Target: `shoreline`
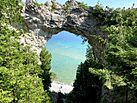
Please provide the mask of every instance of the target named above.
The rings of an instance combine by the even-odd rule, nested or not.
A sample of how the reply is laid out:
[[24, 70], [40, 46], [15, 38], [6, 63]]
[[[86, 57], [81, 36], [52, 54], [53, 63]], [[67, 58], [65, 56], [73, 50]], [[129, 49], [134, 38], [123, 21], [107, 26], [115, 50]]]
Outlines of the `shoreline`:
[[49, 90], [52, 92], [58, 92], [56, 93], [60, 92], [64, 94], [70, 93], [73, 89], [74, 88], [72, 84], [67, 84], [56, 81], [52, 81], [51, 86]]

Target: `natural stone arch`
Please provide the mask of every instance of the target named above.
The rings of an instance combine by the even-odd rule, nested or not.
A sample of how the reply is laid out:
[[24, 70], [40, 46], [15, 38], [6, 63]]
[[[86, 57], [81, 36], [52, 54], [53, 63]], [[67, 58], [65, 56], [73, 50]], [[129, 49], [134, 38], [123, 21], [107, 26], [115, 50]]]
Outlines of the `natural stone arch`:
[[[103, 45], [98, 41], [97, 37], [105, 39], [107, 39], [107, 34], [103, 33], [100, 29], [100, 24], [93, 15], [92, 7], [87, 10], [79, 6], [79, 2], [78, 2], [74, 0], [70, 0], [68, 1], [63, 5], [53, 2], [53, 1], [45, 3], [44, 5], [40, 5], [30, 0], [32, 2], [27, 3], [25, 9], [24, 18], [29, 30], [39, 37], [43, 36], [44, 37], [46, 41], [52, 37], [52, 35], [54, 35], [62, 31], [67, 31], [77, 35], [80, 35], [85, 38], [88, 42], [88, 43], [92, 45], [94, 54], [103, 64], [107, 64], [105, 62], [104, 55], [105, 49], [105, 45]], [[65, 5], [69, 5], [70, 6], [66, 11]], [[44, 42], [43, 45], [44, 47]], [[37, 30], [37, 34], [36, 32]]]

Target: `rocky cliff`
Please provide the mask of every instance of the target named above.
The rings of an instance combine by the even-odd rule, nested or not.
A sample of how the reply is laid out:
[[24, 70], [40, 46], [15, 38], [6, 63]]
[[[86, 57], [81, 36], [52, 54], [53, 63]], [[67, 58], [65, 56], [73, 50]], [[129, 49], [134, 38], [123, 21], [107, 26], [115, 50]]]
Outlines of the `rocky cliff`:
[[28, 0], [26, 3], [25, 9], [24, 16], [25, 21], [30, 32], [29, 35], [25, 36], [21, 39], [22, 43], [27, 44], [31, 44], [34, 49], [39, 50], [43, 47], [46, 42], [54, 35], [62, 31], [67, 31], [73, 33], [77, 35], [80, 35], [92, 45], [94, 52], [95, 56], [104, 63], [105, 63], [103, 55], [105, 48], [105, 46], [100, 43], [98, 39], [98, 38], [105, 39], [107, 38], [107, 35], [101, 31], [99, 25], [100, 25], [99, 21], [98, 23], [95, 16], [93, 16], [93, 8], [91, 7], [84, 7], [81, 3], [74, 0], [70, 0], [68, 1], [63, 5], [60, 4], [54, 1], [47, 2], [44, 4], [38, 4], [32, 0]]

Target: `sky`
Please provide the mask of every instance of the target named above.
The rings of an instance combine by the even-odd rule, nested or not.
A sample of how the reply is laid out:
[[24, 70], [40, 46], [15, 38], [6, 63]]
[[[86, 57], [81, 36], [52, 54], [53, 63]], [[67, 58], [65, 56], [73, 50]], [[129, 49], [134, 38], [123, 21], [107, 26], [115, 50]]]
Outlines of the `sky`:
[[[126, 7], [127, 8], [132, 6], [134, 2], [136, 8], [137, 6], [137, 0], [76, 0], [82, 2], [83, 2], [89, 5], [89, 6], [93, 6], [98, 2], [104, 6], [105, 7], [106, 6], [114, 8], [121, 8]], [[35, 0], [39, 3], [43, 3], [47, 1], [51, 1], [49, 0]], [[62, 4], [63, 4], [68, 0], [55, 0], [58, 2]]]

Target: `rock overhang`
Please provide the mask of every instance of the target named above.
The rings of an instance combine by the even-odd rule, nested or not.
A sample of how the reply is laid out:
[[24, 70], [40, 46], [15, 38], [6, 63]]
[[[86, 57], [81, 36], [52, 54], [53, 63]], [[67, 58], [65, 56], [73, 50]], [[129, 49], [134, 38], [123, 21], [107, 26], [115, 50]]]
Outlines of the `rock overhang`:
[[[99, 23], [93, 15], [92, 11], [92, 7], [88, 9], [83, 8], [80, 6], [79, 5], [80, 3], [74, 0], [69, 0], [63, 5], [60, 4], [52, 1], [53, 2], [48, 2], [42, 5], [39, 5], [34, 2], [27, 3], [25, 9], [25, 13], [24, 18], [27, 25], [30, 31], [34, 34], [38, 41], [39, 37], [44, 37], [45, 41], [47, 41], [54, 35], [62, 31], [67, 31], [73, 33], [77, 35], [81, 35], [83, 37], [92, 45], [94, 53], [95, 54], [97, 58], [101, 59], [105, 58], [103, 57], [104, 47], [105, 49], [104, 45], [101, 45], [97, 39], [96, 41], [96, 37], [100, 37], [104, 39], [106, 39], [108, 35], [101, 31], [99, 24]], [[70, 7], [66, 9], [65, 6], [66, 6]], [[44, 45], [43, 44], [46, 42], [40, 44]]]

